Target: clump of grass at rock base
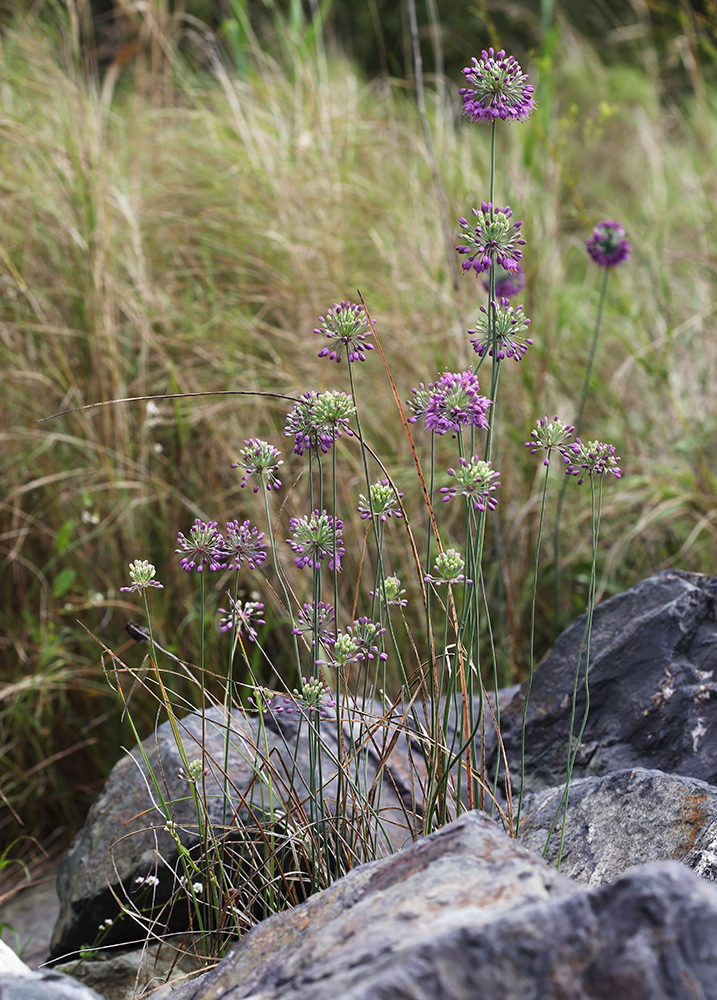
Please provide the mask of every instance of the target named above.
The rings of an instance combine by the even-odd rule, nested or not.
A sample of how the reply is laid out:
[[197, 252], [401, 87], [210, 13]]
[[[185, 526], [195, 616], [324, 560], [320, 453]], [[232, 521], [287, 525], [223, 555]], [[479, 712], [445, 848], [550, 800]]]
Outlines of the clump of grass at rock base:
[[[363, 292], [404, 399], [418, 382], [470, 363], [468, 334], [483, 298], [470, 276], [454, 287], [418, 117], [411, 94], [363, 80], [341, 54], [329, 52], [319, 67], [314, 53], [283, 66], [255, 51], [243, 81], [218, 59], [200, 72], [174, 51], [160, 98], [126, 64], [113, 93], [85, 71], [68, 24], [29, 19], [10, 28], [2, 39], [2, 167], [1, 314], [3, 465], [1, 523], [3, 664], [0, 694], [4, 838], [74, 828], [130, 735], [107, 691], [94, 645], [77, 629], [79, 618], [118, 651], [134, 605], [119, 593], [129, 560], [140, 554], [162, 567], [163, 591], [156, 606], [155, 629], [171, 650], [197, 659], [197, 612], [184, 574], [167, 558], [177, 534], [195, 519], [249, 517], [248, 503], [230, 466], [245, 439], [262, 435], [282, 446], [284, 406], [256, 396], [159, 399], [74, 413], [40, 425], [37, 419], [76, 405], [122, 397], [254, 388], [297, 396], [309, 386], [329, 387], [329, 367], [313, 357], [323, 345], [312, 331], [328, 304]], [[501, 680], [519, 679], [526, 671], [532, 558], [540, 491], [535, 461], [513, 444], [525, 440], [537, 414], [577, 410], [599, 290], [583, 244], [597, 218], [618, 216], [632, 239], [633, 260], [612, 284], [589, 399], [592, 421], [623, 452], [630, 476], [603, 504], [606, 544], [599, 564], [598, 599], [667, 564], [709, 572], [713, 555], [715, 342], [711, 335], [714, 280], [714, 94], [706, 85], [677, 105], [662, 97], [659, 82], [637, 68], [603, 67], [595, 52], [566, 28], [530, 70], [540, 108], [529, 123], [499, 132], [502, 202], [516, 205], [532, 240], [523, 299], [535, 342], [529, 364], [506, 366], [501, 400], [499, 560], [490, 528], [488, 589], [495, 609], [501, 592]], [[429, 118], [452, 225], [469, 203], [479, 203], [490, 166], [485, 137], [462, 123], [455, 80], [442, 107], [427, 93]], [[564, 622], [584, 609], [590, 560], [589, 509], [569, 496], [563, 515]], [[380, 378], [361, 383], [365, 437], [379, 454], [412, 475], [398, 417], [386, 411]], [[544, 551], [538, 588], [538, 654], [552, 638], [552, 564]], [[357, 452], [354, 472], [339, 483], [340, 502], [350, 509], [362, 479]], [[141, 732], [151, 731], [155, 708], [139, 691], [132, 710]], [[268, 613], [264, 644], [279, 643], [278, 612], [262, 591]], [[441, 512], [445, 540], [460, 539], [459, 517], [446, 506]], [[359, 527], [347, 542], [346, 580], [355, 579]], [[220, 663], [218, 632], [207, 627], [205, 657]], [[350, 612], [354, 595], [342, 587], [339, 601]], [[299, 514], [290, 492], [284, 514]]]

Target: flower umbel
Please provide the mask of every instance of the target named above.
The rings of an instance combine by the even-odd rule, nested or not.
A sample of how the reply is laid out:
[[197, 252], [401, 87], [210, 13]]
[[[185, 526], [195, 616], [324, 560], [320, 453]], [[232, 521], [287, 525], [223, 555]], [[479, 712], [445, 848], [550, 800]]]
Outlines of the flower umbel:
[[371, 591], [371, 596], [380, 596], [383, 601], [386, 605], [394, 605], [402, 608], [407, 606], [407, 600], [402, 596], [406, 593], [405, 589], [401, 589], [401, 579], [392, 575], [391, 577], [386, 577], [381, 586], [379, 591]]
[[326, 717], [326, 713], [322, 709], [322, 704], [326, 695], [330, 696], [328, 705], [332, 707], [335, 703], [331, 698], [331, 693], [327, 685], [323, 680], [316, 678], [302, 678], [302, 684], [301, 689], [293, 688], [293, 693], [300, 706], [309, 712], [315, 712], [319, 710], [322, 717]]
[[230, 610], [218, 609], [224, 617], [220, 618], [220, 631], [224, 633], [234, 627], [239, 636], [245, 635], [249, 641], [255, 642], [258, 636], [256, 625], [264, 625], [266, 621], [258, 616], [263, 612], [264, 605], [260, 602], [250, 601], [244, 602], [240, 600], [234, 601], [231, 595], [227, 593], [230, 606]]
[[357, 660], [361, 651], [359, 642], [353, 635], [344, 633], [338, 633], [337, 637], [332, 649], [332, 661], [327, 661], [317, 660], [317, 665], [327, 665], [336, 668], [345, 668], [348, 664]]
[[356, 660], [372, 660], [376, 656], [383, 661], [388, 660], [388, 654], [382, 651], [376, 643], [377, 639], [386, 632], [386, 629], [365, 616], [355, 620], [347, 629], [347, 634], [353, 638], [356, 644]]
[[399, 517], [403, 516], [398, 503], [398, 499], [403, 497], [403, 493], [397, 493], [385, 478], [371, 485], [369, 491], [369, 499], [360, 493], [357, 508], [362, 519], [367, 519], [373, 515], [379, 517], [382, 522], [393, 516]]
[[472, 56], [472, 65], [461, 70], [470, 86], [459, 90], [463, 100], [463, 114], [470, 122], [485, 123], [498, 119], [510, 121], [526, 121], [536, 106], [533, 96], [534, 88], [526, 83], [528, 78], [512, 55], [506, 58], [504, 49], [495, 53], [492, 47], [487, 52], [483, 49], [481, 60]]
[[450, 548], [439, 554], [434, 565], [434, 575], [429, 574], [424, 578], [426, 582], [437, 584], [454, 584], [462, 582], [471, 583], [472, 581], [466, 578], [462, 571], [465, 564], [463, 559], [457, 550]]
[[321, 645], [334, 645], [335, 612], [333, 606], [322, 601], [312, 603], [305, 603], [298, 613], [299, 624], [291, 633], [297, 635], [308, 633], [312, 636], [312, 645], [316, 645], [317, 638]]
[[121, 592], [133, 592], [142, 590], [148, 587], [153, 587], [163, 589], [163, 585], [153, 579], [155, 575], [156, 571], [155, 567], [146, 560], [134, 560], [129, 566], [129, 575], [132, 582], [131, 586], [119, 588]]
[[469, 462], [461, 456], [459, 467], [455, 469], [449, 468], [447, 472], [449, 476], [455, 477], [457, 485], [441, 488], [440, 492], [445, 494], [442, 499], [445, 503], [457, 495], [463, 495], [473, 502], [475, 508], [483, 511], [487, 509], [494, 510], [497, 505], [497, 500], [491, 496], [499, 484], [499, 473], [491, 468], [491, 463], [474, 456]]
[[489, 320], [489, 312], [481, 305], [480, 310], [484, 315], [478, 319], [476, 329], [467, 331], [478, 335], [470, 338], [475, 351], [481, 358], [487, 354], [492, 357], [494, 352], [494, 336], [497, 349], [497, 357], [500, 361], [505, 357], [520, 361], [534, 340], [520, 336], [527, 328], [531, 321], [524, 316], [522, 304], [515, 308], [510, 306], [508, 298], [501, 297], [499, 302], [491, 301], [492, 325]]
[[196, 566], [197, 572], [202, 572], [206, 565], [213, 572], [223, 568], [222, 560], [224, 556], [224, 540], [221, 534], [217, 530], [217, 522], [203, 522], [197, 518], [191, 529], [189, 538], [185, 537], [182, 532], [178, 533], [177, 543], [180, 547], [174, 550], [179, 554], [186, 553], [180, 561], [181, 568], [190, 573]]
[[310, 516], [294, 517], [290, 519], [290, 529], [294, 536], [286, 541], [297, 555], [294, 561], [299, 568], [307, 567], [319, 569], [323, 559], [329, 557], [329, 570], [341, 570], [341, 559], [345, 551], [341, 538], [344, 523], [323, 511], [314, 510]]
[[348, 425], [349, 417], [356, 411], [351, 399], [346, 393], [331, 391], [320, 394], [312, 390], [302, 395], [286, 418], [285, 435], [294, 437], [294, 453], [300, 455], [312, 448], [327, 453], [333, 445], [335, 438], [340, 437], [343, 431], [350, 435], [354, 434]]
[[536, 427], [531, 432], [531, 441], [525, 443], [525, 447], [531, 448], [531, 454], [535, 454], [539, 451], [544, 449], [547, 453], [543, 464], [549, 466], [551, 451], [556, 450], [563, 452], [561, 446], [565, 444], [570, 436], [575, 431], [575, 427], [570, 425], [564, 425], [556, 414], [552, 421], [548, 421], [547, 416], [536, 421]]
[[244, 440], [245, 447], [240, 450], [240, 462], [232, 464], [232, 468], [244, 468], [244, 474], [240, 485], [243, 489], [251, 477], [256, 474], [261, 482], [254, 485], [253, 492], [257, 493], [262, 482], [268, 491], [277, 490], [281, 487], [281, 482], [275, 474], [284, 461], [280, 459], [280, 452], [271, 444], [261, 439]]
[[488, 270], [494, 260], [510, 273], [517, 271], [522, 254], [521, 246], [526, 245], [526, 241], [520, 236], [521, 222], [511, 222], [512, 210], [509, 206], [502, 208], [493, 208], [492, 204], [483, 202], [480, 209], [471, 209], [476, 222], [469, 222], [462, 216], [459, 220], [467, 244], [456, 247], [457, 253], [469, 255], [462, 265], [462, 269], [467, 271], [473, 268], [477, 274]]
[[572, 475], [579, 476], [578, 485], [583, 483], [585, 476], [601, 475], [607, 472], [612, 473], [617, 479], [621, 479], [621, 471], [618, 465], [621, 459], [615, 453], [615, 446], [597, 441], [583, 443], [579, 437], [573, 442], [560, 450], [567, 465], [566, 475]]
[[328, 357], [340, 364], [342, 358], [342, 351], [346, 352], [349, 362], [366, 361], [365, 352], [373, 350], [374, 345], [365, 341], [372, 333], [362, 305], [341, 301], [328, 310], [326, 317], [320, 316], [321, 329], [314, 329], [314, 333], [328, 337], [332, 342], [331, 346], [324, 347], [319, 353], [318, 357]]
[[198, 783], [202, 778], [210, 773], [208, 768], [203, 768], [201, 759], [195, 759], [189, 762], [187, 773], [181, 766], [178, 772], [178, 777], [183, 780], [187, 780], [191, 783]]
[[257, 568], [266, 560], [266, 543], [262, 541], [265, 533], [260, 531], [247, 520], [240, 525], [237, 519], [226, 523], [226, 537], [224, 541], [224, 557], [227, 561], [226, 569], [238, 569], [245, 558], [252, 570]]
[[587, 251], [592, 260], [602, 267], [616, 267], [630, 257], [630, 243], [625, 237], [625, 232], [621, 225], [614, 220], [605, 220], [597, 224], [593, 230], [593, 234], [586, 244]]
[[[520, 264], [519, 263], [517, 269], [513, 271], [508, 271], [499, 264], [496, 269], [495, 286], [495, 296], [500, 299], [504, 298], [509, 299], [518, 294], [525, 286], [527, 280]], [[486, 292], [490, 291], [490, 284], [488, 278], [483, 278], [482, 285]]]
[[435, 383], [429, 384], [427, 391], [422, 384], [419, 390], [414, 389], [414, 399], [411, 404], [415, 414], [408, 420], [414, 422], [423, 415], [426, 429], [442, 434], [450, 432], [452, 437], [456, 437], [463, 427], [471, 425], [480, 428], [488, 428], [487, 414], [491, 403], [488, 398], [480, 395], [478, 377], [469, 369], [461, 373], [445, 372]]

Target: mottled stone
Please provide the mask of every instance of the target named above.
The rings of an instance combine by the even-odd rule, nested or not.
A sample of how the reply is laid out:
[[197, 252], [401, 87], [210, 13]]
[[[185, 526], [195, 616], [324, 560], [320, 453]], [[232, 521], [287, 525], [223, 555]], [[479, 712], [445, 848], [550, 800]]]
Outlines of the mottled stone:
[[635, 869], [608, 885], [589, 890], [558, 874], [506, 836], [481, 814], [471, 813], [397, 855], [359, 868], [294, 910], [275, 916], [250, 932], [218, 967], [175, 993], [176, 1000], [390, 1000], [584, 1000], [717, 1000], [717, 888], [695, 876], [687, 867], [670, 862]]
[[[717, 785], [717, 578], [670, 570], [655, 574], [631, 589], [600, 604], [594, 612], [589, 669], [590, 707], [585, 732], [577, 755], [573, 777], [578, 778], [640, 767], [698, 778]], [[526, 787], [531, 790], [560, 785], [565, 779], [568, 736], [574, 678], [586, 620], [582, 615], [564, 632], [536, 670], [528, 708], [525, 765]], [[525, 683], [502, 714], [502, 734], [515, 787], [520, 765], [521, 726], [526, 687]], [[585, 703], [583, 676], [585, 660], [582, 656], [574, 734], [578, 731]]]
[[[717, 837], [717, 788], [699, 780], [637, 768], [604, 776], [579, 779], [571, 782], [560, 871], [581, 883], [592, 886], [610, 882], [632, 867], [655, 861], [674, 860], [689, 864], [699, 874], [713, 881], [715, 877], [713, 854]], [[527, 794], [524, 798], [519, 833], [520, 843], [541, 855], [564, 791], [564, 786]], [[561, 836], [562, 811], [553, 831], [545, 858], [552, 865], [557, 861]]]
[[48, 970], [30, 971], [27, 975], [17, 976], [0, 974], [0, 1000], [103, 1000], [103, 997], [92, 989], [63, 974]]

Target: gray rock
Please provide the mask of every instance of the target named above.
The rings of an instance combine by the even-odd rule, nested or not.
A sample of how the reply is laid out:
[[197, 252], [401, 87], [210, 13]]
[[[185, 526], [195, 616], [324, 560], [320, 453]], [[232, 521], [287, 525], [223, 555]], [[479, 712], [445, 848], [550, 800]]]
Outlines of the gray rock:
[[[610, 882], [630, 868], [653, 861], [674, 860], [688, 864], [703, 877], [714, 881], [717, 843], [717, 788], [697, 779], [680, 777], [640, 768], [615, 773], [602, 777], [589, 777], [571, 782], [560, 871], [581, 883], [592, 886]], [[553, 820], [563, 795], [564, 786], [527, 794], [524, 798], [518, 841], [536, 853], [542, 855]], [[552, 834], [545, 858], [552, 865], [557, 861], [562, 823], [562, 813]]]
[[[159, 796], [147, 775], [147, 768], [137, 748], [118, 763], [63, 860], [57, 882], [61, 910], [52, 937], [50, 956], [53, 961], [71, 958], [83, 947], [108, 946], [144, 938], [146, 920], [140, 928], [132, 917], [120, 915], [120, 899], [126, 906], [139, 905], [156, 913], [178, 890], [179, 865], [177, 845], [165, 828], [165, 815], [157, 805]], [[293, 808], [309, 796], [312, 769], [308, 749], [307, 726], [290, 700], [276, 697], [270, 702], [261, 731], [256, 716], [235, 712], [230, 719], [228, 822], [234, 821], [226, 836], [235, 844], [244, 841], [268, 808], [267, 784], [256, 778], [254, 762], [263, 759], [262, 772], [272, 776], [274, 803], [286, 813], [289, 799]], [[200, 839], [190, 784], [177, 776], [182, 762], [168, 721], [143, 744], [184, 847], [196, 848]], [[224, 817], [223, 770], [226, 717], [219, 706], [206, 711], [204, 724], [198, 713], [178, 722], [189, 762], [202, 757], [201, 745], [204, 738], [208, 811], [213, 830], [221, 832]], [[397, 754], [389, 775], [384, 769], [378, 784], [383, 839], [376, 844], [379, 854], [402, 846], [418, 827], [418, 817], [409, 815], [411, 800], [408, 768], [401, 769]], [[321, 773], [326, 811], [331, 815], [336, 792], [337, 731], [334, 708], [321, 723]], [[378, 728], [370, 739], [362, 738], [365, 749], [360, 751], [362, 779], [369, 789], [376, 775], [381, 744], [390, 733]], [[186, 929], [190, 916], [186, 893], [166, 921], [168, 931]], [[345, 722], [341, 739], [348, 749], [361, 728], [354, 712], [351, 726]], [[149, 876], [159, 884], [138, 886], [136, 880]]]
[[[654, 575], [624, 593], [602, 603], [595, 609], [590, 658], [590, 712], [572, 776], [576, 778], [641, 767], [698, 778], [717, 785], [717, 578], [669, 570]], [[586, 617], [582, 616], [562, 634], [535, 673], [528, 711], [526, 738], [526, 787], [532, 790], [559, 785], [564, 781], [573, 683]], [[526, 683], [502, 714], [502, 733], [515, 789], [519, 773], [521, 729]], [[574, 739], [582, 717], [585, 700], [582, 679], [583, 655]]]
[[555, 872], [504, 834], [481, 814], [470, 813], [395, 856], [360, 867], [295, 909], [273, 917], [250, 932], [218, 967], [174, 994], [176, 1000], [429, 1000], [650, 1000], [717, 1000], [717, 889], [682, 866], [671, 862], [639, 868], [607, 885], [589, 891]]
[[103, 1000], [102, 996], [90, 988], [63, 974], [50, 970], [40, 970], [21, 976], [0, 975], [0, 1000]]

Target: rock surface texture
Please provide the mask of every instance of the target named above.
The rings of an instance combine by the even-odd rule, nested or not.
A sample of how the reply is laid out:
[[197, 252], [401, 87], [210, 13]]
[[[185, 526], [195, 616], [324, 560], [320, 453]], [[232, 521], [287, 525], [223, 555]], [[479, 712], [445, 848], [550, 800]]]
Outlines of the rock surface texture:
[[[560, 871], [588, 887], [608, 883], [632, 867], [651, 862], [672, 859], [686, 863], [699, 875], [713, 882], [717, 876], [717, 787], [698, 780], [638, 768], [601, 777], [584, 778], [571, 782], [567, 817]], [[524, 799], [519, 835], [520, 843], [541, 856], [563, 794], [564, 786], [527, 794]], [[545, 857], [549, 864], [556, 864], [560, 843], [561, 821], [557, 821]]]
[[[576, 778], [640, 767], [702, 779], [717, 785], [717, 578], [676, 571], [665, 571], [648, 578], [631, 589], [600, 604], [594, 612], [589, 669], [590, 695], [589, 717], [572, 775]], [[532, 790], [558, 785], [564, 780], [574, 677], [585, 624], [583, 615], [560, 636], [535, 673], [528, 708], [525, 767], [526, 787]], [[526, 687], [525, 683], [501, 716], [501, 730], [513, 777], [519, 774], [521, 727]], [[585, 705], [582, 659], [577, 705], [577, 730]]]
[[640, 868], [606, 886], [588, 891], [556, 872], [508, 838], [482, 814], [470, 813], [395, 856], [361, 867], [297, 908], [270, 919], [252, 930], [217, 968], [176, 992], [176, 1000], [410, 1000], [632, 1000], [717, 999], [717, 889], [680, 865], [668, 863]]

